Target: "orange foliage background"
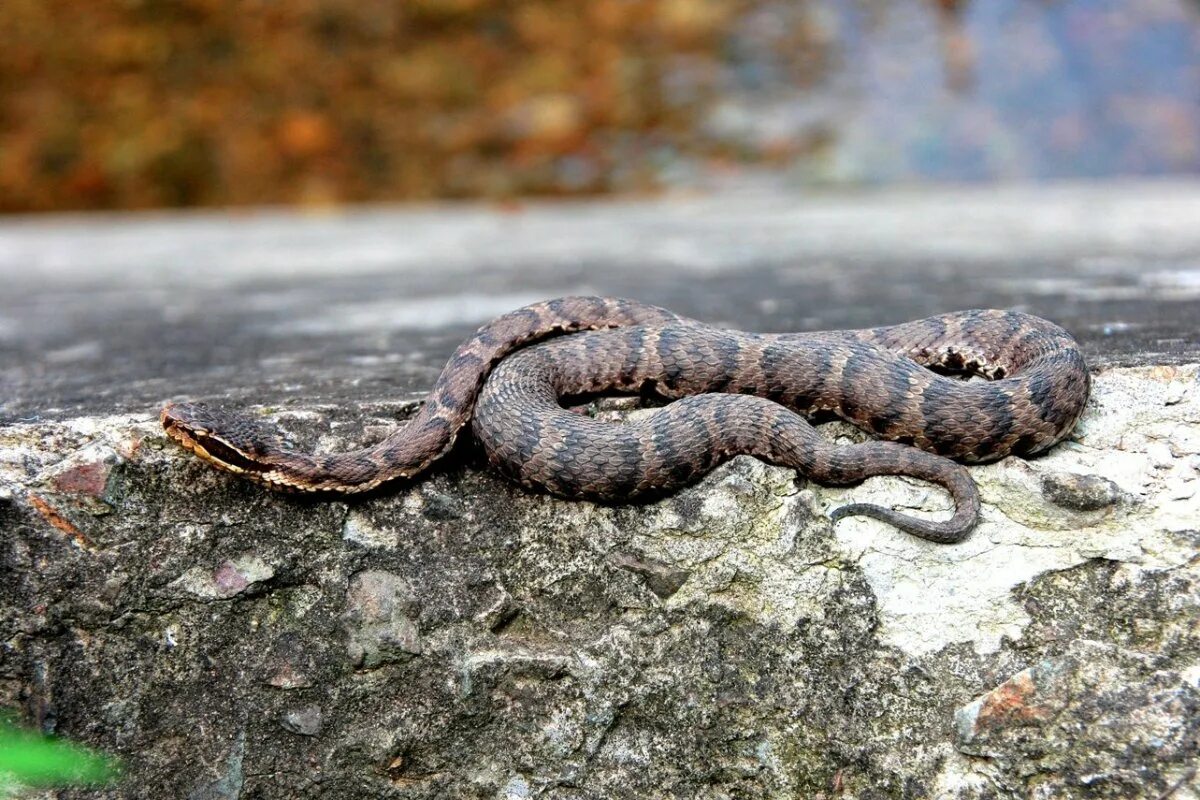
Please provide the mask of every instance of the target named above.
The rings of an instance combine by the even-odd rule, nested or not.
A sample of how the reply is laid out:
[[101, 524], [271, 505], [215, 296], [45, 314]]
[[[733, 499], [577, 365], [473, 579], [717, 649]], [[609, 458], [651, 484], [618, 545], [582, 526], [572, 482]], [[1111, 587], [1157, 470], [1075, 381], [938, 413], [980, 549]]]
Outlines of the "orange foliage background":
[[698, 95], [685, 104], [663, 100], [664, 59], [695, 55], [700, 63], [720, 44], [720, 32], [740, 4], [715, 0], [620, 0], [516, 2], [495, 0], [2, 0], [0, 12], [0, 211], [78, 208], [134, 208], [207, 204], [330, 203], [371, 200], [637, 190], [651, 187], [656, 146], [687, 146]]

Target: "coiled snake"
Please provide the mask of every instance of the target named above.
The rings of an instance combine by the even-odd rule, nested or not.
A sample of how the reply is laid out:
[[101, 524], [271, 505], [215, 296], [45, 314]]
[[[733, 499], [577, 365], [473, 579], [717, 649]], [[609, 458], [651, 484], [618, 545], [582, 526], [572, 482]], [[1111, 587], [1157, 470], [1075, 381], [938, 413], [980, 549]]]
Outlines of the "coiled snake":
[[[951, 519], [936, 522], [868, 504], [843, 505], [832, 516], [873, 516], [923, 538], [946, 543], [962, 539], [978, 519], [980, 496], [962, 464], [1044, 451], [1068, 435], [1086, 406], [1090, 377], [1077, 343], [1060, 327], [1030, 314], [974, 309], [882, 328], [790, 334], [756, 334], [711, 327], [654, 306], [615, 298], [569, 297], [527, 306], [488, 323], [457, 348], [413, 420], [378, 444], [348, 453], [310, 454], [291, 451], [276, 431], [255, 420], [195, 403], [168, 403], [160, 417], [169, 436], [214, 465], [280, 490], [347, 493], [368, 491], [389, 480], [414, 477], [447, 452], [467, 421], [497, 470], [523, 484], [568, 497], [612, 502], [662, 494], [689, 483], [737, 453], [792, 467], [820, 483], [845, 484], [884, 474], [908, 475], [939, 484], [951, 493], [956, 505]], [[610, 392], [637, 392], [675, 401], [632, 423], [607, 423], [565, 410], [562, 398]], [[838, 446], [818, 435], [805, 417], [832, 413], [885, 440]], [[966, 382], [939, 372], [974, 374], [989, 380]]]

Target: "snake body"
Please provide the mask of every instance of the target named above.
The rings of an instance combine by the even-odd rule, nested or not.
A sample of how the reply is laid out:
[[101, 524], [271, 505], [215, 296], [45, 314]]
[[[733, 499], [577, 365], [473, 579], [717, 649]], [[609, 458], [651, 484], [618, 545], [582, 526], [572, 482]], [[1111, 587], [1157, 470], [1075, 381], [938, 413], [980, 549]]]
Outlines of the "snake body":
[[[415, 476], [448, 451], [468, 420], [493, 466], [523, 484], [566, 496], [612, 502], [665, 493], [691, 482], [735, 454], [750, 454], [827, 483], [851, 483], [878, 474], [905, 474], [940, 484], [953, 495], [956, 510], [946, 522], [914, 518], [876, 505], [854, 504], [835, 510], [834, 519], [856, 513], [881, 518], [917, 536], [944, 542], [960, 540], [978, 519], [979, 499], [975, 484], [961, 464], [1041, 452], [1067, 436], [1084, 410], [1090, 377], [1077, 343], [1056, 324], [1022, 313], [991, 310], [963, 311], [883, 328], [791, 334], [758, 334], [715, 328], [651, 305], [613, 298], [570, 297], [527, 306], [486, 324], [455, 351], [420, 410], [408, 424], [375, 446], [339, 454], [308, 454], [290, 451], [277, 432], [255, 420], [195, 403], [168, 404], [160, 416], [169, 435], [212, 464], [281, 490], [346, 493], [368, 491], [386, 481]], [[601, 422], [566, 410], [561, 399], [612, 391], [645, 394], [676, 401], [631, 424]], [[817, 435], [806, 416], [836, 414], [883, 440], [838, 446]], [[940, 372], [974, 374], [989, 380], [967, 382]]]

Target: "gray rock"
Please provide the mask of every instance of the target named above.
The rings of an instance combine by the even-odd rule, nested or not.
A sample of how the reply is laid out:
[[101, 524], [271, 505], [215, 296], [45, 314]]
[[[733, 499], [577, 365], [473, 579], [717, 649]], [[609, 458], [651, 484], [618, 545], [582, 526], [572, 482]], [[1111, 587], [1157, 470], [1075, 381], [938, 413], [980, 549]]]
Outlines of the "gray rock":
[[504, 587], [497, 584], [494, 593], [494, 597], [484, 602], [487, 604], [473, 617], [493, 631], [497, 632], [514, 619], [520, 614], [520, 609], [511, 595]]
[[273, 568], [256, 555], [243, 555], [235, 558], [222, 560], [215, 568], [201, 567], [192, 567], [170, 585], [200, 598], [211, 599], [226, 599], [236, 596], [273, 577], [274, 572]]
[[[0, 447], [0, 465], [53, 464], [49, 454], [137, 438], [142, 444], [123, 465], [124, 498], [111, 514], [95, 516], [28, 470], [4, 465], [2, 479], [21, 489], [0, 513], [5, 531], [0, 619], [5, 639], [0, 685], [67, 735], [123, 755], [129, 772], [119, 796], [435, 795], [808, 796], [1074, 797], [1188, 795], [1197, 761], [1200, 588], [1196, 502], [1171, 488], [1197, 478], [1191, 450], [1175, 456], [1154, 446], [1165, 425], [1186, 450], [1195, 439], [1177, 434], [1200, 424], [1200, 395], [1138, 411], [1123, 398], [1164, 394], [1199, 371], [1182, 366], [1167, 374], [1148, 369], [1111, 369], [1097, 374], [1094, 402], [1075, 439], [1044, 457], [971, 468], [984, 496], [983, 522], [961, 546], [934, 546], [863, 518], [829, 524], [827, 511], [853, 497], [933, 514], [946, 513], [941, 492], [907, 479], [877, 478], [856, 487], [822, 487], [747, 457], [738, 458], [690, 489], [648, 506], [607, 507], [531, 494], [458, 460], [421, 482], [348, 507], [273, 494], [208, 468], [165, 442], [154, 421], [118, 417], [9, 426]], [[1044, 477], [1080, 474], [1111, 482], [1128, 501], [1090, 511], [1064, 510], [1041, 494]], [[426, 513], [430, 493], [455, 498], [456, 514]], [[345, 538], [348, 517], [386, 536]], [[323, 764], [318, 790], [311, 760]]]
[[188, 800], [236, 800], [241, 797], [245, 782], [245, 778], [243, 766], [246, 747], [245, 737], [243, 733], [237, 739], [227, 759], [221, 766], [220, 776], [213, 780], [203, 782], [187, 794]]
[[1042, 485], [1043, 491], [1051, 502], [1062, 507], [1079, 511], [1093, 511], [1115, 505], [1122, 495], [1116, 484], [1109, 480], [1095, 475], [1078, 475], [1070, 473], [1052, 473], [1044, 476]]
[[659, 597], [665, 600], [678, 591], [690, 575], [687, 571], [674, 568], [668, 563], [652, 559], [646, 559], [630, 553], [615, 553], [611, 558], [611, 563], [641, 576], [645, 579], [647, 587]]
[[314, 685], [312, 675], [316, 669], [316, 664], [311, 654], [305, 652], [305, 640], [296, 633], [285, 633], [276, 640], [265, 665], [264, 681], [267, 685], [286, 690], [305, 689]]
[[352, 578], [347, 595], [345, 618], [349, 635], [348, 655], [353, 666], [364, 669], [373, 669], [383, 664], [406, 659], [422, 652], [420, 637], [414, 620], [419, 606], [405, 578], [387, 572], [374, 570], [360, 573]]
[[281, 726], [289, 732], [304, 736], [316, 736], [321, 732], [323, 719], [321, 707], [316, 705], [309, 705], [301, 708], [288, 710], [282, 717], [280, 721]]

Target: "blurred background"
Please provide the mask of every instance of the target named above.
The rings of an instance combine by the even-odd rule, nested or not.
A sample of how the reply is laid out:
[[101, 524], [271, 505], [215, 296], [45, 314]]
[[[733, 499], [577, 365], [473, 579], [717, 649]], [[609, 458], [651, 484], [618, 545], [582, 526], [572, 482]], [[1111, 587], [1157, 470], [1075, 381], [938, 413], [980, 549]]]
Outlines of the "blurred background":
[[763, 180], [798, 186], [846, 186], [895, 182], [1025, 180], [1200, 172], [1200, 1], [1184, 0], [450, 0], [1, 0], [0, 5], [0, 212], [269, 204], [329, 206], [351, 202], [646, 193], [719, 187], [729, 182]]

